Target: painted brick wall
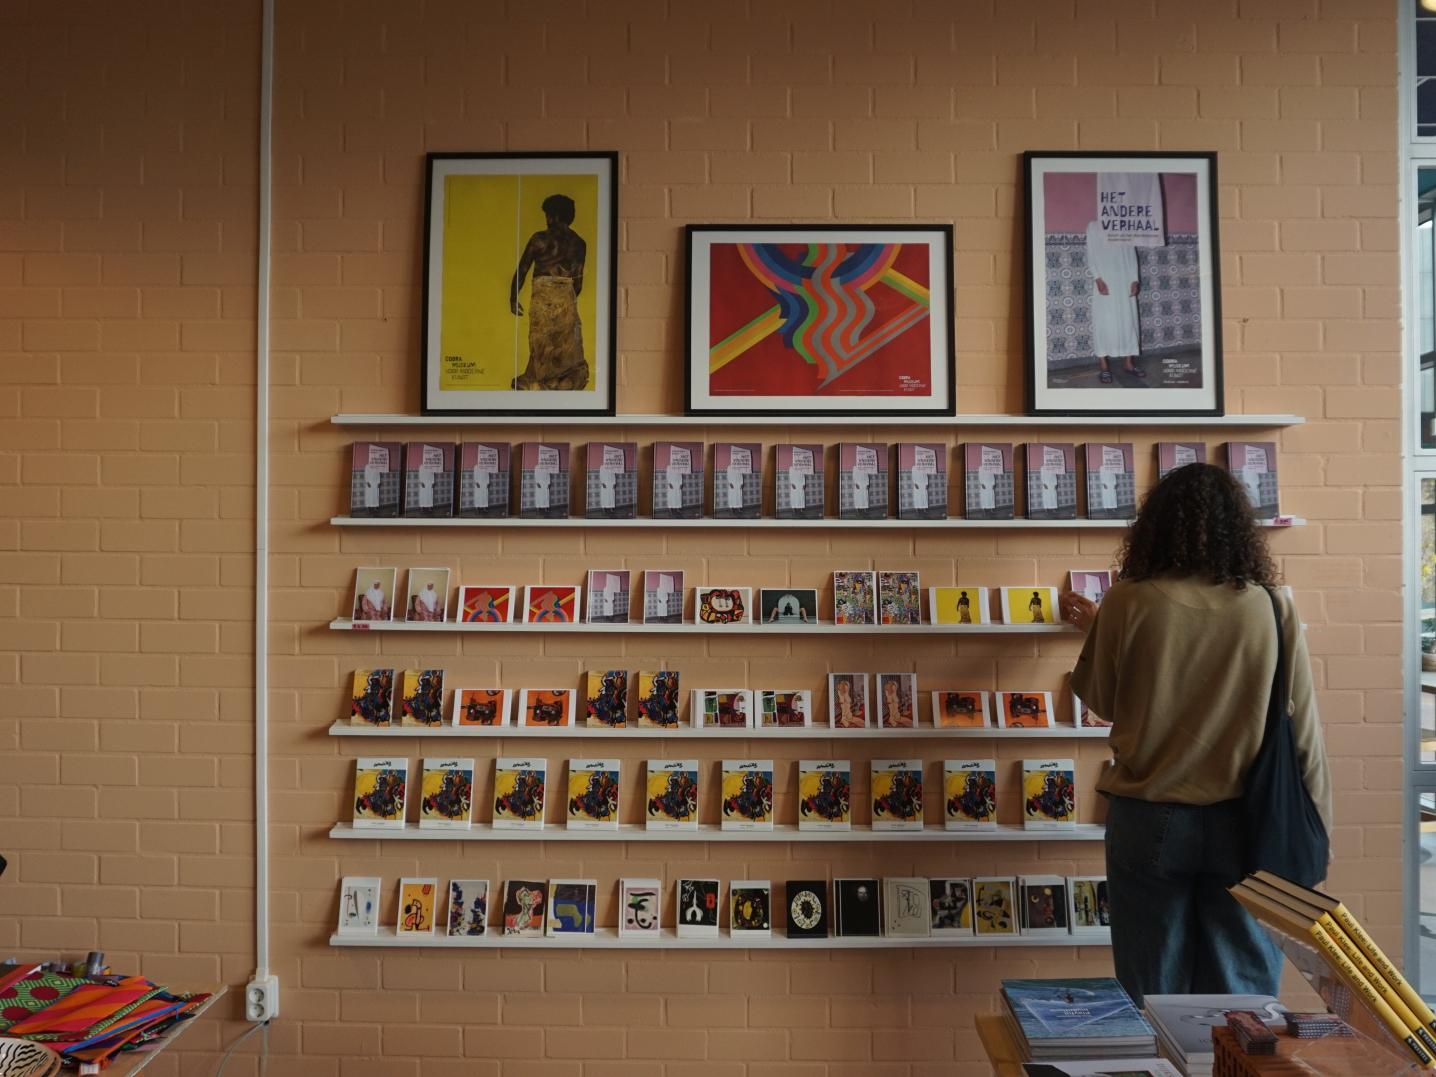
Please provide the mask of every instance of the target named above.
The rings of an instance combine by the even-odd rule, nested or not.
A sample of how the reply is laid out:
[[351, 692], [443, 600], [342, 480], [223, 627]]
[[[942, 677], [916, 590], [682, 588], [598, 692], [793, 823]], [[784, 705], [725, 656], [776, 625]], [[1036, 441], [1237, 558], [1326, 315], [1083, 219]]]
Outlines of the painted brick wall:
[[[1023, 149], [1219, 149], [1229, 410], [1302, 412], [1313, 421], [1280, 435], [1285, 508], [1314, 522], [1273, 539], [1309, 629], [1338, 792], [1336, 887], [1395, 949], [1399, 936], [1399, 370], [1395, 242], [1395, 32], [1388, 7], [1350, 0], [964, 2], [610, 2], [381, 4], [293, 0], [280, 5], [276, 99], [273, 653], [275, 956], [285, 995], [269, 1073], [310, 1077], [508, 1074], [543, 1077], [934, 1077], [984, 1072], [972, 1023], [1003, 976], [1101, 971], [1105, 958], [1069, 949], [820, 955], [341, 952], [327, 948], [340, 874], [518, 877], [713, 874], [726, 878], [1092, 870], [1096, 847], [712, 846], [481, 845], [336, 845], [324, 832], [345, 813], [354, 748], [326, 736], [356, 666], [428, 663], [516, 687], [667, 658], [691, 683], [817, 681], [828, 668], [915, 668], [923, 680], [1059, 688], [1071, 643], [795, 641], [755, 656], [742, 640], [506, 638], [413, 645], [328, 633], [359, 564], [450, 565], [457, 577], [579, 583], [588, 567], [683, 567], [692, 582], [819, 585], [835, 567], [914, 567], [937, 582], [1058, 583], [1067, 567], [1109, 557], [1110, 535], [806, 536], [666, 533], [339, 531], [325, 522], [342, 509], [348, 437], [326, 422], [337, 411], [415, 411], [424, 150], [607, 148], [621, 150], [620, 411], [676, 410], [681, 404], [681, 225], [694, 220], [953, 220], [961, 409], [1020, 410], [1022, 328], [1018, 156]], [[25, 763], [0, 796], [18, 866], [0, 887], [0, 948], [143, 951], [147, 970], [240, 982], [250, 967], [249, 658], [255, 13], [250, 5], [130, 5], [110, 15], [59, 5], [14, 10], [1, 40], [6, 167], [0, 169], [0, 408], [6, 638], [0, 743]], [[191, 1032], [194, 1063], [235, 1025]], [[1087, 787], [1103, 752], [1077, 750]], [[887, 746], [852, 741], [854, 768]], [[1151, 430], [1134, 435], [1149, 480]], [[580, 444], [588, 434], [556, 424], [547, 433]]]

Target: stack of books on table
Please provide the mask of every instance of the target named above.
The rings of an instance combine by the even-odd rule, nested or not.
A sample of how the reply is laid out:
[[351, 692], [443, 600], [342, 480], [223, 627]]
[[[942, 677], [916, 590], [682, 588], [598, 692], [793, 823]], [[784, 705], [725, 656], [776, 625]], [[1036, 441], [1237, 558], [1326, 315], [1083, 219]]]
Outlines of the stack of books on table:
[[1156, 1055], [1156, 1033], [1115, 978], [1110, 978], [1085, 979], [1003, 980], [1001, 996], [1014, 1037], [1026, 1059], [1037, 1061], [1080, 1059], [1085, 1060], [1150, 1058]]
[[1217, 994], [1175, 994], [1171, 995], [1147, 995], [1144, 1000], [1145, 1014], [1155, 1030], [1164, 1055], [1173, 1060], [1180, 1071], [1188, 1077], [1211, 1077], [1215, 1061], [1215, 1049], [1212, 1037], [1212, 1027], [1226, 1027], [1226, 1013], [1233, 1010], [1255, 1011], [1274, 1030], [1284, 1027], [1285, 1008], [1273, 997], [1265, 995]]
[[1024, 1077], [1183, 1077], [1171, 1063], [1159, 1058], [1124, 1059], [1082, 1060], [1023, 1063]]

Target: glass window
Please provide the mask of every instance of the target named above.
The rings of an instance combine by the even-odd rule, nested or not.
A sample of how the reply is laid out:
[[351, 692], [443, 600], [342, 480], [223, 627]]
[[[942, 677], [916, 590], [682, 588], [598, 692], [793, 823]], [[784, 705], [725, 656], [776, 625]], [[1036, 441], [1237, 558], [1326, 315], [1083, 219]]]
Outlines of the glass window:
[[[1418, 171], [1417, 217], [1414, 250], [1416, 344], [1418, 352], [1420, 413], [1419, 434], [1421, 448], [1436, 448], [1436, 222], [1436, 168], [1423, 168]], [[1436, 89], [1436, 76], [1430, 84]], [[1436, 20], [1431, 27], [1436, 33]]]
[[1416, 124], [1416, 137], [1436, 137], [1436, 0], [1413, 0], [1415, 7], [1415, 26]]

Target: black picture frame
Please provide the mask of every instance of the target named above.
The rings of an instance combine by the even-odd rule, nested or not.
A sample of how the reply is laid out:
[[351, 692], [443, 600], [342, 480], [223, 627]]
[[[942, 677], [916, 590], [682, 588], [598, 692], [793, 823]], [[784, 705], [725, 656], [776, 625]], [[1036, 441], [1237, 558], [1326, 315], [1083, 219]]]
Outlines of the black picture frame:
[[[1025, 406], [1028, 416], [1220, 417], [1225, 414], [1221, 309], [1217, 155], [1214, 151], [1029, 151], [1023, 154], [1025, 283]], [[1133, 294], [1138, 348], [1134, 356], [1108, 355], [1105, 368], [1096, 349], [1095, 285], [1084, 295], [1087, 237], [1079, 257], [1072, 227], [1086, 211], [1076, 193], [1076, 178], [1060, 204], [1048, 205], [1046, 178], [1066, 173], [1092, 177], [1092, 207], [1099, 206], [1105, 164], [1105, 175], [1156, 174], [1161, 208], [1162, 257], [1135, 258], [1137, 292]], [[1110, 313], [1101, 332], [1112, 349], [1130, 342], [1132, 327], [1114, 332]], [[1144, 279], [1156, 282], [1173, 295], [1152, 298], [1144, 315], [1139, 297], [1147, 291]], [[1133, 201], [1114, 202], [1114, 210], [1141, 209], [1144, 200], [1111, 189]], [[1169, 220], [1185, 226], [1190, 214], [1192, 230], [1179, 232], [1167, 227]], [[1139, 217], [1130, 224], [1134, 231], [1152, 223]], [[1138, 246], [1124, 235], [1113, 246]], [[1195, 341], [1191, 340], [1193, 307], [1196, 319]], [[1096, 213], [1087, 228], [1101, 225]], [[1089, 327], [1083, 336], [1084, 304]], [[1127, 359], [1141, 374], [1128, 373]]]
[[[856, 224], [827, 222], [774, 225], [752, 224], [691, 224], [685, 228], [685, 263], [687, 270], [685, 294], [685, 414], [691, 416], [727, 417], [748, 416], [760, 417], [907, 418], [954, 417], [957, 409], [957, 362], [953, 316], [953, 225], [928, 223]], [[752, 243], [767, 243], [850, 242], [872, 245], [878, 236], [888, 235], [887, 244], [926, 243], [929, 248], [925, 297], [926, 315], [916, 315], [928, 330], [927, 394], [908, 397], [872, 394], [795, 394], [773, 395], [752, 394], [752, 404], [742, 404], [743, 395], [710, 394], [707, 382], [711, 352], [709, 311], [703, 300], [709, 293], [711, 263], [705, 260], [716, 240], [732, 245], [743, 235], [753, 236]], [[764, 316], [782, 318], [779, 304]], [[908, 406], [894, 406], [894, 400], [910, 400]]]
[[[540, 151], [536, 152], [435, 152], [426, 154], [421, 331], [419, 362], [421, 412], [425, 415], [481, 416], [611, 417], [616, 414], [617, 344], [618, 156], [617, 151]], [[517, 371], [522, 352], [516, 342], [511, 355], [498, 360], [493, 348], [484, 349], [478, 334], [470, 334], [476, 349], [471, 355], [444, 356], [445, 216], [448, 206], [447, 193], [439, 193], [440, 184], [452, 176], [515, 176], [521, 188], [523, 177], [592, 177], [596, 193], [592, 216], [580, 208], [580, 218], [592, 221], [594, 236], [587, 238], [582, 287], [573, 301], [575, 319], [582, 335], [583, 290], [593, 296], [593, 357], [583, 355], [589, 369], [584, 388], [446, 388], [444, 364], [455, 379], [466, 364], [500, 361]], [[502, 288], [495, 277], [511, 278], [522, 257], [522, 238], [501, 273], [484, 272], [503, 317], [517, 316], [505, 308]], [[517, 238], [533, 230], [535, 202], [540, 204], [537, 191], [532, 199], [518, 192], [513, 203], [529, 217], [521, 223], [516, 212], [511, 228]], [[531, 273], [517, 292], [533, 289]], [[529, 161], [534, 165], [531, 172], [521, 171]], [[531, 302], [523, 308], [527, 319]]]

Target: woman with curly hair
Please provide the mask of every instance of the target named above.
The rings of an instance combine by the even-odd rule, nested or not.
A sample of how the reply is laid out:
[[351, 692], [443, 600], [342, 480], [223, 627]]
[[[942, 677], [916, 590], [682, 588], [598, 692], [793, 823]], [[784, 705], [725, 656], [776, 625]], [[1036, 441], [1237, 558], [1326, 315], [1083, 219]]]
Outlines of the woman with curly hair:
[[1139, 1004], [1146, 993], [1277, 993], [1283, 955], [1225, 889], [1243, 876], [1243, 780], [1262, 743], [1278, 653], [1274, 595], [1285, 645], [1289, 710], [1305, 784], [1329, 832], [1331, 824], [1330, 782], [1305, 641], [1290, 599], [1276, 587], [1278, 577], [1243, 490], [1226, 471], [1196, 463], [1173, 471], [1149, 493], [1120, 550], [1118, 580], [1097, 606], [1080, 594], [1063, 593], [1061, 615], [1087, 633], [1073, 676], [1073, 690], [1095, 713], [1110, 721], [1113, 762], [1097, 783], [1108, 799], [1106, 847], [1114, 958], [1118, 979]]

